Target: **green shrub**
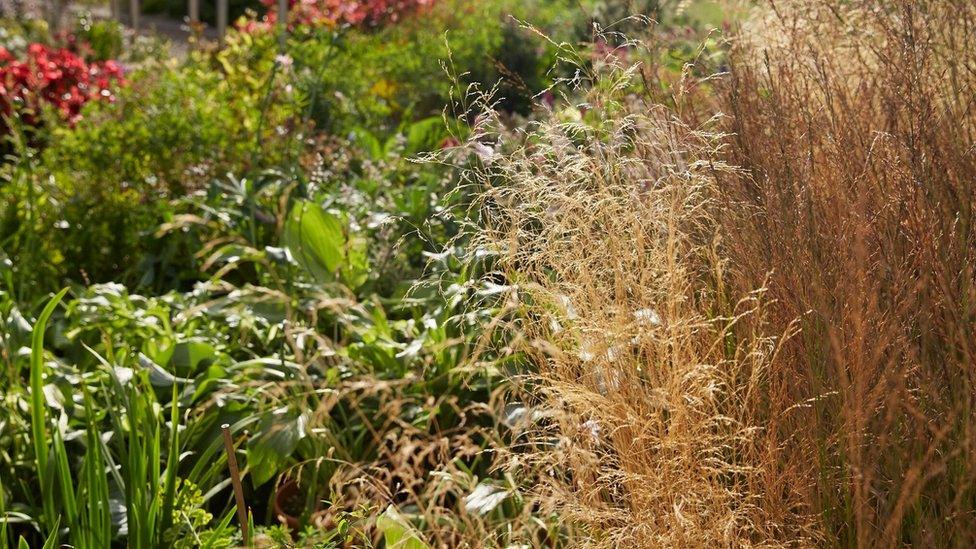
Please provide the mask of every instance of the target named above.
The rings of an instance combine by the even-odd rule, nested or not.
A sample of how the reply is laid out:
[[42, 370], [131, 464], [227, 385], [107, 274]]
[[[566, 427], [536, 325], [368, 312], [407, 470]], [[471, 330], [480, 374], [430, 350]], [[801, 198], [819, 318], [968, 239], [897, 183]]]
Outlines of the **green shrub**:
[[76, 127], [56, 129], [51, 145], [43, 152], [44, 164], [64, 185], [84, 194], [91, 192], [132, 189], [145, 193], [151, 190], [181, 194], [229, 170], [240, 173], [266, 165], [272, 165], [293, 152], [287, 137], [292, 135], [294, 114], [300, 109], [301, 98], [273, 81], [267, 72], [254, 70], [241, 59], [239, 64], [214, 63], [201, 53], [184, 63], [155, 63], [140, 69], [130, 77], [130, 86], [120, 91], [116, 103], [93, 105], [84, 110], [84, 118]]
[[74, 36], [77, 42], [85, 44], [90, 48], [92, 59], [99, 60], [119, 59], [124, 53], [124, 28], [122, 24], [112, 20], [102, 20], [94, 19], [89, 13], [81, 15], [76, 22], [74, 28]]
[[117, 101], [87, 105], [77, 126], [52, 126], [47, 147], [32, 160], [7, 165], [7, 183], [0, 188], [4, 240], [0, 244], [21, 266], [32, 264], [39, 277], [36, 291], [41, 294], [66, 279], [89, 282], [117, 281], [139, 287], [148, 285], [162, 290], [178, 286], [188, 279], [183, 272], [194, 257], [181, 238], [153, 239], [156, 227], [175, 214], [167, 201], [205, 187], [212, 180], [229, 172], [246, 174], [295, 160], [302, 146], [303, 129], [300, 114], [303, 101], [299, 91], [284, 84], [287, 75], [272, 76], [270, 66], [252, 65], [249, 58], [229, 51], [215, 56], [200, 53], [183, 62], [154, 62], [129, 75], [129, 85], [119, 91]]
[[390, 134], [404, 121], [440, 114], [444, 107], [463, 95], [466, 84], [477, 83], [487, 88], [502, 80], [503, 108], [525, 112], [529, 106], [529, 97], [551, 83], [547, 73], [553, 59], [553, 47], [519, 26], [515, 18], [531, 22], [558, 39], [576, 39], [582, 13], [575, 2], [556, 0], [528, 3], [511, 1], [479, 2], [468, 0], [443, 0], [419, 17], [404, 19], [397, 24], [368, 33], [349, 31], [334, 35], [332, 29], [297, 29], [289, 44], [289, 50], [307, 96], [311, 98], [310, 113], [318, 127], [336, 133], [345, 133], [354, 127], [361, 126]]
[[[371, 32], [298, 29], [288, 42], [287, 56], [278, 56], [277, 38], [270, 32], [232, 32], [223, 51], [197, 51], [184, 61], [150, 61], [131, 73], [116, 102], [88, 105], [76, 127], [55, 127], [39, 160], [13, 179], [24, 180], [5, 189], [5, 235], [29, 235], [30, 246], [8, 239], [3, 248], [22, 265], [32, 264], [50, 281], [37, 289], [51, 289], [65, 279], [92, 282], [114, 281], [161, 290], [181, 287], [195, 280], [194, 240], [177, 235], [153, 239], [155, 228], [177, 214], [166, 202], [198, 191], [228, 173], [252, 176], [265, 169], [293, 165], [301, 158], [311, 131], [375, 136], [382, 141], [421, 118], [440, 115], [459, 83], [479, 82], [487, 87], [504, 77], [507, 107], [526, 109], [528, 93], [544, 88], [550, 51], [544, 41], [531, 36], [507, 15], [511, 13], [570, 37], [580, 13], [561, 0], [553, 0], [526, 7], [509, 0], [488, 3], [447, 0], [422, 17]], [[103, 54], [114, 48], [109, 30], [90, 24], [91, 36], [104, 36]], [[32, 193], [44, 193], [45, 199], [24, 208]], [[447, 61], [460, 82], [452, 82], [442, 65]], [[425, 187], [423, 176], [413, 194]]]

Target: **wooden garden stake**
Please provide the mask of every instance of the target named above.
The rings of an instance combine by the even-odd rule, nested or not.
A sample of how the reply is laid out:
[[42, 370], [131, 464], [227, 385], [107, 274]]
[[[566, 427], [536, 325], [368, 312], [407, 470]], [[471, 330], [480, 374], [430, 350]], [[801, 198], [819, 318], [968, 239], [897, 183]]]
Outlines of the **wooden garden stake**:
[[139, 28], [141, 7], [140, 6], [140, 0], [130, 0], [130, 25], [133, 29], [138, 30]]
[[228, 0], [217, 0], [216, 5], [216, 22], [219, 45], [222, 47], [224, 43], [227, 26], [229, 6], [228, 5]]
[[243, 493], [237, 461], [229, 424], [224, 424], [221, 426], [225, 449], [228, 459], [228, 463], [231, 475], [232, 484], [235, 495], [237, 516], [241, 527], [243, 540], [245, 547], [249, 546], [248, 517], [244, 499]]
[[289, 10], [288, 9], [288, 0], [278, 0], [277, 14], [279, 29], [279, 49], [282, 54], [285, 52], [287, 36], [287, 22]]

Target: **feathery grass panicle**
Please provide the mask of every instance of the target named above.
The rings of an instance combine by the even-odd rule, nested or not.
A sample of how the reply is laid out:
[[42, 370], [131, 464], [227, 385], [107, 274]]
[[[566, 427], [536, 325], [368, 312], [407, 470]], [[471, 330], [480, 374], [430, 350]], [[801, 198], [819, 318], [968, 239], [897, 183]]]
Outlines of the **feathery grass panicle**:
[[[537, 503], [567, 518], [580, 544], [626, 546], [893, 545], [962, 546], [976, 545], [976, 465], [976, 256], [976, 113], [976, 6], [970, 2], [789, 0], [771, 2], [743, 24], [728, 55], [728, 75], [693, 79], [691, 69], [669, 87], [653, 80], [657, 68], [623, 64], [613, 53], [583, 64], [570, 83], [587, 95], [582, 102], [554, 110], [481, 169], [483, 241], [499, 253], [500, 273], [518, 288], [521, 329], [532, 368], [524, 383], [540, 412], [512, 454], [534, 472]], [[718, 94], [701, 100], [704, 83]]]
[[808, 523], [787, 488], [773, 497], [763, 491], [769, 451], [764, 428], [754, 421], [755, 411], [763, 407], [764, 383], [781, 340], [735, 329], [742, 317], [758, 316], [765, 307], [762, 290], [726, 295], [721, 283], [725, 261], [717, 254], [716, 174], [735, 177], [737, 171], [719, 160], [722, 137], [680, 122], [673, 109], [634, 96], [639, 66], [625, 66], [608, 57], [578, 80], [587, 95], [583, 114], [574, 107], [548, 113], [513, 150], [486, 162], [478, 175], [486, 188], [481, 209], [484, 244], [499, 253], [499, 270], [517, 287], [523, 314], [518, 320], [534, 370], [526, 377], [543, 420], [530, 426], [525, 443], [513, 446], [514, 456], [535, 473], [537, 504], [558, 513], [574, 526], [577, 544], [626, 547], [777, 545], [809, 539]]

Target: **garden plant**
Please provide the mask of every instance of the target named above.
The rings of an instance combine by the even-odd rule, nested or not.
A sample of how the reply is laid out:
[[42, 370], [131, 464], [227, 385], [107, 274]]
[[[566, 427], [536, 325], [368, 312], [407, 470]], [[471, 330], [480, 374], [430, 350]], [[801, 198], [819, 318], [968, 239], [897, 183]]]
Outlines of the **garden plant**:
[[[295, 0], [280, 14], [276, 2], [231, 2], [236, 21], [220, 43], [197, 32], [182, 44], [105, 19], [98, 1], [78, 2], [59, 29], [23, 13], [0, 21], [0, 547], [376, 547], [971, 547], [976, 537], [976, 4], [959, 0], [694, 0]], [[154, 0], [147, 12], [181, 14], [185, 3]]]

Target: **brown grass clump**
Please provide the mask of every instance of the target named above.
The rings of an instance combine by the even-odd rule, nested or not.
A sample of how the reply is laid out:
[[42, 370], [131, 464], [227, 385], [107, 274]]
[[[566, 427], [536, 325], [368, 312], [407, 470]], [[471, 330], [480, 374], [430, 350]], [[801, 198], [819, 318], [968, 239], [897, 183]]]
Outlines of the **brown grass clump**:
[[565, 524], [578, 525], [573, 544], [627, 547], [733, 545], [769, 545], [805, 539], [805, 518], [782, 508], [789, 491], [770, 497], [761, 488], [767, 462], [766, 433], [753, 420], [756, 408], [762, 406], [764, 378], [775, 361], [779, 339], [733, 330], [742, 317], [755, 316], [762, 305], [762, 292], [746, 292], [730, 303], [721, 286], [724, 263], [716, 254], [717, 227], [713, 215], [717, 173], [735, 173], [717, 160], [721, 138], [682, 124], [668, 107], [644, 103], [623, 92], [635, 82], [635, 71], [612, 67], [592, 84], [582, 121], [575, 109], [549, 114], [513, 152], [489, 160], [480, 179], [488, 186], [483, 209], [486, 242], [500, 253], [499, 265], [516, 288], [525, 313], [518, 328], [530, 343], [526, 350], [537, 370], [526, 379], [527, 387], [537, 398], [537, 416], [545, 416], [517, 449], [538, 474], [537, 503], [559, 514]]
[[[518, 323], [532, 368], [523, 385], [535, 397], [536, 421], [513, 451], [523, 463], [534, 465], [536, 503], [562, 516], [576, 543], [626, 547], [796, 545], [973, 547], [976, 541], [976, 128], [976, 7], [971, 1], [770, 1], [743, 29], [728, 56], [730, 70], [719, 82], [697, 87], [686, 77], [662, 97], [659, 83], [632, 78], [655, 70], [615, 68], [589, 81], [585, 106], [550, 112], [505, 154], [492, 153], [481, 134], [484, 241], [498, 252], [500, 272], [516, 287], [521, 308]], [[681, 90], [718, 92], [689, 110]], [[699, 115], [716, 104], [714, 118]]]
[[769, 320], [778, 327], [802, 317], [801, 335], [783, 344], [782, 359], [769, 372], [770, 429], [779, 435], [784, 452], [776, 464], [819, 516], [832, 544], [866, 547], [899, 545], [976, 546], [976, 262], [974, 207], [976, 198], [976, 3], [945, 1], [806, 1], [773, 2], [767, 16], [744, 31], [744, 39], [734, 51], [726, 100], [734, 138], [727, 158], [749, 174], [722, 178], [726, 251], [732, 261], [733, 287], [743, 292], [771, 272]]

